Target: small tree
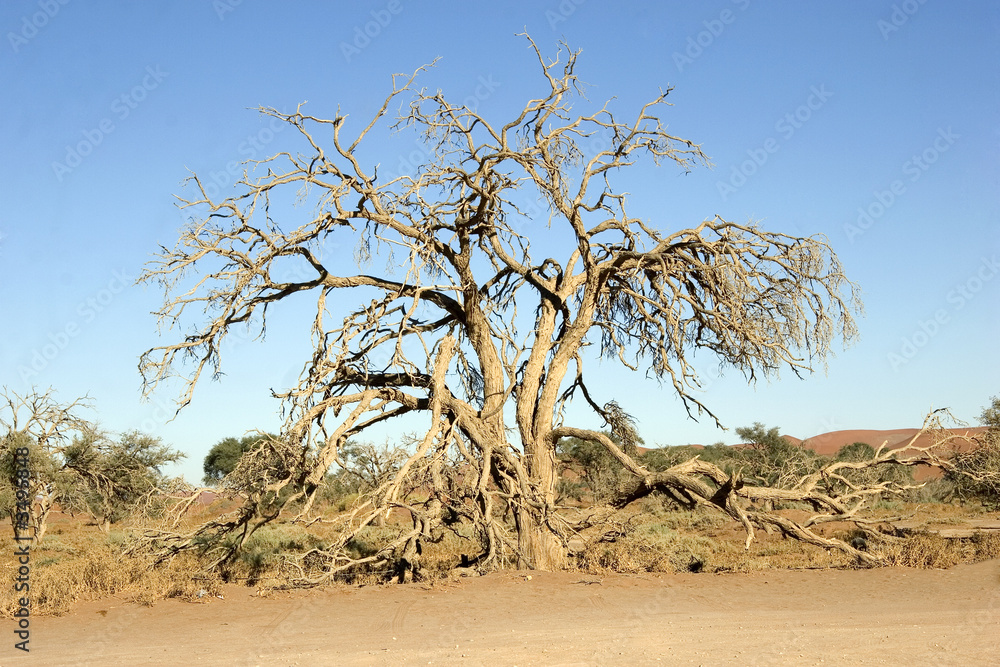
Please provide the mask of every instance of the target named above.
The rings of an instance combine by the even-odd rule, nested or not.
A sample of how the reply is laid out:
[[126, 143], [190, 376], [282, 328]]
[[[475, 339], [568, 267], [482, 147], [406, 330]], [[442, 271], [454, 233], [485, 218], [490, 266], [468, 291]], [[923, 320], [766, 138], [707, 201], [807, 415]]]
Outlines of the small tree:
[[1000, 396], [995, 396], [991, 398], [991, 404], [983, 409], [980, 415], [980, 423], [992, 430], [1000, 430]]
[[801, 446], [796, 446], [780, 435], [779, 427], [766, 428], [761, 422], [755, 422], [752, 426], [736, 428], [736, 433], [749, 447], [733, 448], [733, 464], [742, 467], [744, 478], [765, 486], [776, 488], [791, 488], [804, 476], [816, 470], [821, 462], [818, 456], [810, 450]]
[[874, 448], [867, 443], [861, 442], [856, 442], [841, 447], [834, 458], [839, 461], [859, 461], [871, 459], [875, 452]]
[[65, 471], [75, 473], [74, 484], [60, 494], [60, 503], [70, 509], [86, 512], [93, 517], [102, 531], [107, 533], [112, 525], [156, 502], [155, 495], [163, 489], [165, 479], [161, 471], [162, 466], [181, 460], [185, 456], [163, 444], [160, 438], [130, 430], [114, 441], [105, 434], [94, 432], [82, 433], [62, 453]]
[[57, 402], [51, 389], [41, 393], [35, 390], [21, 396], [5, 387], [0, 394], [0, 429], [0, 510], [6, 512], [10, 518], [16, 539], [40, 543], [45, 535], [47, 518], [60, 496], [72, 489], [74, 474], [66, 468], [63, 454], [74, 438], [93, 431], [93, 424], [78, 416], [78, 412], [87, 406], [85, 397], [65, 404]]
[[391, 479], [408, 457], [405, 449], [398, 446], [391, 446], [388, 442], [381, 446], [366, 442], [359, 443], [347, 442], [342, 450], [343, 454], [340, 467], [346, 477], [353, 480], [351, 487], [358, 492], [370, 492]]
[[39, 544], [45, 535], [47, 518], [56, 503], [71, 511], [81, 511], [92, 515], [101, 529], [107, 532], [111, 523], [121, 520], [151, 499], [163, 480], [160, 468], [167, 463], [179, 460], [183, 455], [163, 445], [159, 439], [133, 431], [113, 440], [90, 422], [79, 417], [77, 413], [85, 404], [84, 398], [65, 405], [55, 400], [51, 389], [43, 393], [33, 391], [23, 397], [5, 388], [1, 395], [5, 402], [0, 408], [0, 423], [5, 431], [0, 439], [0, 509], [10, 516], [16, 538], [28, 538]]
[[[581, 475], [591, 493], [593, 500], [600, 503], [618, 495], [630, 484], [632, 475], [602, 444], [579, 438], [568, 438], [561, 441], [558, 445], [559, 454], [567, 468]], [[617, 445], [622, 446], [620, 441], [608, 434]], [[636, 457], [637, 453], [633, 445], [631, 455]], [[640, 438], [636, 444], [643, 442]]]

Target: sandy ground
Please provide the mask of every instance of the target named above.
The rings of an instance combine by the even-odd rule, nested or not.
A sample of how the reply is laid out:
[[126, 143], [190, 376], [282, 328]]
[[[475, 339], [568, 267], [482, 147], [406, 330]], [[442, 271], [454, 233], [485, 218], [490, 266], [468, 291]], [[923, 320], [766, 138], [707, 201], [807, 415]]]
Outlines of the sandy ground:
[[542, 665], [1000, 665], [1000, 560], [947, 570], [785, 571], [743, 575], [691, 574], [599, 577], [569, 573], [507, 572], [449, 583], [339, 589], [255, 597], [253, 589], [230, 587], [221, 599], [198, 603], [166, 601], [149, 608], [111, 599], [84, 603], [70, 616], [33, 618], [29, 655], [13, 650], [11, 639], [0, 650], [0, 665], [10, 665]]

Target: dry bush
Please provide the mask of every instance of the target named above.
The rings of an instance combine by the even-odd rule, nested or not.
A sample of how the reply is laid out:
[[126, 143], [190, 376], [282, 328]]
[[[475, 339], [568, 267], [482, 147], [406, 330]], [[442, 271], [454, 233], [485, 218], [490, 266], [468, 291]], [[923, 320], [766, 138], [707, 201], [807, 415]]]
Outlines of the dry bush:
[[[455, 526], [455, 532], [446, 532], [438, 542], [425, 543], [421, 559], [422, 577], [426, 579], [447, 578], [452, 570], [457, 567], [467, 566], [470, 559], [478, 551], [479, 547], [469, 526]], [[505, 568], [513, 563], [501, 563]]]
[[946, 478], [935, 478], [923, 482], [918, 488], [910, 490], [906, 496], [907, 502], [926, 506], [932, 504], [940, 506], [940, 505], [949, 504], [955, 495], [955, 484]]
[[[148, 605], [163, 599], [177, 597], [189, 600], [219, 593], [221, 582], [214, 576], [198, 574], [199, 567], [193, 556], [185, 554], [162, 566], [154, 566], [150, 560], [136, 557], [124, 557], [116, 547], [110, 544], [87, 545], [86, 551], [73, 548], [41, 549], [33, 553], [30, 596], [32, 613], [36, 615], [60, 615], [69, 611], [78, 601], [122, 594], [126, 600]], [[10, 619], [18, 607], [17, 600], [24, 593], [17, 593], [11, 585], [0, 590], [0, 616]], [[12, 558], [0, 565], [0, 576], [9, 581], [13, 580], [17, 564]]]
[[621, 573], [666, 572], [744, 573], [772, 569], [851, 567], [855, 561], [837, 550], [819, 550], [800, 541], [772, 536], [762, 536], [749, 550], [745, 550], [740, 525], [703, 508], [691, 511], [648, 513], [635, 515], [617, 530], [592, 540], [578, 557], [576, 567], [592, 573], [610, 571]]
[[1000, 535], [979, 532], [968, 538], [946, 538], [930, 533], [920, 533], [899, 542], [892, 542], [879, 548], [889, 565], [923, 568], [949, 568], [959, 564], [1000, 558]]
[[220, 576], [226, 581], [256, 585], [261, 582], [267, 585], [279, 585], [284, 582], [283, 565], [285, 555], [304, 553], [313, 548], [322, 547], [323, 539], [300, 526], [284, 525], [271, 525], [256, 531], [246, 542], [235, 558], [220, 569]]
[[716, 554], [725, 548], [723, 544], [709, 538], [684, 534], [659, 524], [644, 524], [625, 528], [624, 534], [593, 543], [581, 554], [579, 564], [586, 571], [610, 571], [626, 573], [644, 572], [662, 572], [701, 571], [711, 564]]
[[162, 599], [175, 598], [193, 602], [208, 596], [221, 595], [223, 581], [215, 573], [202, 573], [201, 564], [192, 554], [182, 554], [165, 566], [148, 566], [142, 573], [141, 578], [133, 583], [126, 591], [129, 601], [150, 605]]
[[[578, 555], [576, 567], [591, 572], [611, 571], [620, 573], [697, 571], [702, 572], [749, 572], [773, 569], [855, 568], [867, 565], [837, 549], [818, 549], [799, 540], [784, 538], [778, 533], [763, 535], [746, 551], [739, 524], [706, 509], [671, 510], [669, 503], [646, 497], [633, 514], [619, 521], [617, 530], [592, 535], [583, 553]], [[859, 546], [864, 552], [878, 557], [883, 565], [928, 568], [943, 568], [1000, 557], [1000, 534], [980, 532], [969, 538], [951, 539], [928, 533], [920, 533], [904, 538], [886, 538], [880, 531], [862, 530], [844, 522], [827, 524], [823, 535]], [[926, 514], [928, 524], [962, 525], [974, 513], [962, 507], [937, 504], [931, 506], [908, 504], [900, 507], [914, 514]], [[781, 513], [794, 520], [807, 512], [787, 511]]]
[[703, 507], [697, 507], [693, 509], [681, 509], [670, 497], [660, 494], [642, 499], [637, 505], [638, 512], [655, 519], [656, 523], [672, 529], [688, 532], [704, 534], [709, 531], [734, 524], [730, 518], [716, 511]]
[[[323, 554], [325, 547], [337, 539], [340, 531], [328, 524], [316, 523], [309, 526], [285, 523], [264, 526], [248, 538], [234, 558], [218, 569], [219, 576], [224, 582], [258, 587], [264, 590], [293, 587], [295, 579], [304, 575], [311, 576], [323, 572], [326, 564]], [[363, 559], [379, 552], [404, 532], [403, 527], [391, 524], [384, 526], [365, 526], [344, 546], [351, 558]], [[358, 585], [384, 583], [394, 578], [396, 572], [377, 563], [372, 563], [343, 574], [327, 583], [337, 582]], [[422, 564], [427, 570], [442, 569], [441, 565], [435, 566], [436, 561], [447, 561], [453, 566], [459, 560], [441, 556], [434, 558], [432, 550], [428, 549], [428, 560], [422, 560]]]

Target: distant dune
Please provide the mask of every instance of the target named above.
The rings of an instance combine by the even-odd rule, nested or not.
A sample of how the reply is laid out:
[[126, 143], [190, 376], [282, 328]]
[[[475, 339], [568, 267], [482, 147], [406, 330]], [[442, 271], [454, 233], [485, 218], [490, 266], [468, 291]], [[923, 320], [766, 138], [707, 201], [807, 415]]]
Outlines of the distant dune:
[[[933, 444], [932, 434], [923, 434], [913, 442], [914, 437], [920, 431], [916, 427], [907, 429], [883, 430], [867, 430], [859, 429], [835, 431], [808, 438], [799, 443], [822, 455], [834, 455], [844, 446], [857, 442], [864, 442], [876, 449], [884, 443], [891, 449], [904, 449], [911, 445], [915, 447], [927, 447]], [[986, 431], [985, 426], [959, 429], [948, 429], [960, 438], [950, 444], [958, 449], [966, 449], [971, 443], [965, 439]], [[940, 477], [943, 473], [939, 468], [921, 465], [914, 468], [914, 476], [917, 481], [923, 481]], [[792, 441], [796, 440], [788, 436], [783, 436]]]
[[[842, 447], [858, 442], [866, 443], [876, 449], [885, 442], [890, 449], [905, 449], [920, 429], [915, 428], [889, 430], [855, 429], [834, 431], [802, 439], [787, 434], [781, 436], [792, 444], [806, 447], [821, 455], [834, 456]], [[949, 430], [960, 438], [951, 444], [961, 450], [966, 448], [970, 442], [964, 439], [986, 432], [986, 427], [970, 427]], [[918, 481], [941, 476], [940, 470], [919, 465], [915, 472], [915, 476]], [[924, 434], [911, 444], [915, 447], [925, 447], [932, 445], [932, 435]], [[700, 444], [687, 445], [697, 449], [704, 447]], [[743, 447], [747, 444], [737, 444], [733, 447]], [[640, 453], [649, 450], [639, 447]]]
[[[901, 449], [907, 446], [920, 429], [915, 428], [889, 430], [855, 429], [834, 431], [802, 439], [786, 434], [781, 436], [791, 444], [804, 446], [821, 455], [835, 455], [842, 447], [858, 442], [866, 443], [876, 449], [885, 442], [890, 449]], [[987, 427], [969, 427], [948, 430], [961, 438], [953, 444], [962, 450], [963, 440], [987, 431]], [[926, 447], [932, 443], [930, 434], [925, 434], [912, 444], [916, 447]], [[686, 447], [697, 449], [704, 449], [703, 444], [690, 444]], [[637, 447], [640, 454], [652, 450], [645, 447]], [[749, 446], [744, 443], [731, 445], [735, 447]]]
[[[885, 442], [888, 447], [895, 449], [906, 447], [920, 430], [916, 428], [889, 430], [871, 430], [859, 429], [835, 431], [815, 436], [802, 440], [789, 436], [783, 436], [795, 444], [801, 444], [822, 455], [834, 455], [844, 446], [857, 442], [864, 442], [876, 449]], [[985, 431], [986, 427], [971, 427], [973, 428], [949, 429], [952, 433], [964, 437], [970, 437]], [[917, 447], [924, 447], [932, 444], [930, 434], [923, 434], [913, 445]]]

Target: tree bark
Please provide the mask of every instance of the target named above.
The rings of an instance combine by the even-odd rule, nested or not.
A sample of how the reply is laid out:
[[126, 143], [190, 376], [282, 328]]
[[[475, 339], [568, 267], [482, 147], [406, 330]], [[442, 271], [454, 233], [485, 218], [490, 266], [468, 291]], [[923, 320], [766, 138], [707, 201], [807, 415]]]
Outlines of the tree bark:
[[544, 523], [539, 520], [530, 509], [522, 507], [515, 513], [515, 519], [518, 537], [518, 549], [519, 553], [518, 564], [518, 569], [532, 569], [544, 571], [558, 571], [565, 566], [566, 557], [561, 539]]

